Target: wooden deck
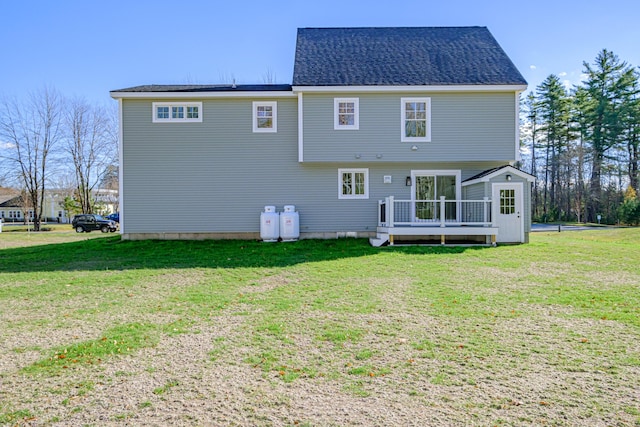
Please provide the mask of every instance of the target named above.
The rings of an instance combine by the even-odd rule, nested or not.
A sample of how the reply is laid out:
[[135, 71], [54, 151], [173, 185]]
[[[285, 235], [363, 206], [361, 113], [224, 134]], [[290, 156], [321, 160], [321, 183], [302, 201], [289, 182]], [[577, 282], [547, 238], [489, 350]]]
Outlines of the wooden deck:
[[495, 246], [498, 232], [498, 228], [485, 226], [479, 227], [471, 226], [453, 225], [444, 227], [434, 226], [413, 226], [377, 227], [377, 238], [370, 238], [370, 243], [374, 246], [380, 246], [388, 242], [389, 245], [393, 245], [395, 241], [404, 238], [418, 239], [421, 237], [439, 237], [441, 246], [447, 244], [447, 237], [480, 236], [487, 236], [487, 242], [484, 244], [490, 244]]
[[391, 196], [379, 201], [377, 237], [369, 239], [372, 246], [380, 246], [386, 244], [393, 245], [396, 238], [417, 240], [423, 237], [438, 238], [441, 245], [447, 244], [447, 238], [457, 237], [458, 241], [465, 236], [486, 236], [485, 242], [477, 244], [490, 244], [495, 245], [498, 228], [491, 221], [491, 201], [487, 198], [480, 200], [445, 200], [444, 196], [437, 200], [397, 200]]

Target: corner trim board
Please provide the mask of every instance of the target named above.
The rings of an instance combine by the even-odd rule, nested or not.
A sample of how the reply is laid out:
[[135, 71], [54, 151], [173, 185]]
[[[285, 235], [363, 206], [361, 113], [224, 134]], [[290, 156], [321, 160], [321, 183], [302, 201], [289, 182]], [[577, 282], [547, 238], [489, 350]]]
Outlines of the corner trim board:
[[303, 108], [303, 93], [297, 93], [298, 101], [298, 160], [300, 163], [304, 162], [304, 141]]

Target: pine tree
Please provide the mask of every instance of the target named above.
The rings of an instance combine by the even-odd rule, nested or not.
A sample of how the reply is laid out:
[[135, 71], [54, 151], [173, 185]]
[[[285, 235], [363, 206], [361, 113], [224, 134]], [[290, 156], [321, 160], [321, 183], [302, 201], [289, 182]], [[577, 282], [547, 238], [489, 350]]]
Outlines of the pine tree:
[[602, 210], [602, 179], [603, 169], [609, 150], [613, 147], [621, 143], [625, 128], [625, 103], [629, 102], [637, 91], [635, 87], [635, 72], [626, 62], [622, 61], [612, 52], [605, 49], [598, 54], [593, 65], [583, 62], [584, 72], [588, 76], [583, 86], [586, 94], [581, 106], [582, 112], [588, 125], [586, 129], [586, 138], [591, 150], [591, 171], [589, 199], [587, 205], [588, 221], [595, 221], [596, 217]]
[[551, 74], [536, 88], [537, 103], [541, 120], [540, 132], [543, 136], [545, 145], [545, 176], [543, 200], [543, 210], [545, 218], [558, 219], [560, 211], [561, 167], [561, 160], [568, 144], [570, 133], [568, 126], [570, 114], [570, 99], [558, 76]]

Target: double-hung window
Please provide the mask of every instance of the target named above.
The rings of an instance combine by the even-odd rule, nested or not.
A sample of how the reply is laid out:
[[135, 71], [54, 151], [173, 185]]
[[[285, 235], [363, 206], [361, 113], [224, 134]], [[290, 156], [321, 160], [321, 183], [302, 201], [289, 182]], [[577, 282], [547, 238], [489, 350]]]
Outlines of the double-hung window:
[[277, 132], [277, 102], [257, 102], [253, 102], [253, 132]]
[[339, 169], [338, 174], [339, 194], [338, 192], [339, 199], [369, 199], [368, 177], [369, 171], [365, 167], [364, 169]]
[[401, 114], [402, 118], [401, 129], [401, 142], [429, 142], [431, 139], [431, 102], [430, 98], [401, 98]]
[[153, 112], [153, 122], [156, 123], [181, 122], [202, 122], [202, 102], [155, 102], [152, 104]]
[[359, 130], [359, 98], [334, 98], [334, 130]]

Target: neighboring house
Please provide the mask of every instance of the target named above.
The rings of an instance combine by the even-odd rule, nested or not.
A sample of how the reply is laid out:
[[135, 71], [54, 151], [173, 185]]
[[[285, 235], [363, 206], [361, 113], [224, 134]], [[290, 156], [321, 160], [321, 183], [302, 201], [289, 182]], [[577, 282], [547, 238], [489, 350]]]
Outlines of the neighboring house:
[[22, 196], [20, 195], [14, 196], [4, 200], [0, 204], [0, 217], [5, 222], [24, 222], [26, 217], [30, 221], [32, 221], [34, 216], [33, 209], [27, 209]]
[[118, 190], [110, 189], [104, 189], [100, 188], [92, 190], [92, 194], [95, 200], [97, 213], [104, 215], [112, 213], [118, 212], [119, 207], [118, 202], [119, 204]]
[[[13, 218], [16, 214], [15, 204], [17, 203], [15, 194], [9, 193], [4, 193], [0, 195], [0, 220], [5, 222], [9, 221], [13, 221]], [[20, 217], [22, 217], [22, 212], [19, 208], [20, 212]]]
[[526, 82], [486, 27], [445, 27], [437, 28], [299, 28], [292, 85], [147, 85], [112, 91], [111, 96], [119, 101], [121, 134], [120, 190], [121, 230], [124, 239], [259, 238], [260, 213], [266, 205], [294, 205], [299, 213], [300, 238], [370, 237], [373, 245], [431, 237], [442, 243], [460, 239], [483, 242], [527, 242], [530, 229], [530, 194], [533, 177], [511, 166], [518, 160], [518, 130], [519, 94], [526, 89]]
[[[45, 191], [42, 222], [70, 223], [73, 215], [64, 210], [64, 199], [73, 192], [69, 190], [62, 190], [50, 189]], [[25, 205], [22, 196], [4, 197], [0, 196], [0, 217], [6, 222], [24, 222], [26, 216], [29, 221], [33, 221], [33, 209], [25, 209]], [[99, 209], [97, 213], [106, 214], [116, 212], [118, 207], [118, 190], [113, 190], [97, 189], [92, 191], [93, 196]]]
[[[0, 203], [0, 217], [6, 222], [18, 222], [33, 221], [34, 217], [34, 212], [32, 208], [27, 209], [23, 196], [19, 195], [11, 198]], [[69, 222], [65, 211], [60, 207], [61, 203], [64, 198], [55, 192], [47, 190], [45, 193], [42, 222], [60, 222], [62, 223]]]

